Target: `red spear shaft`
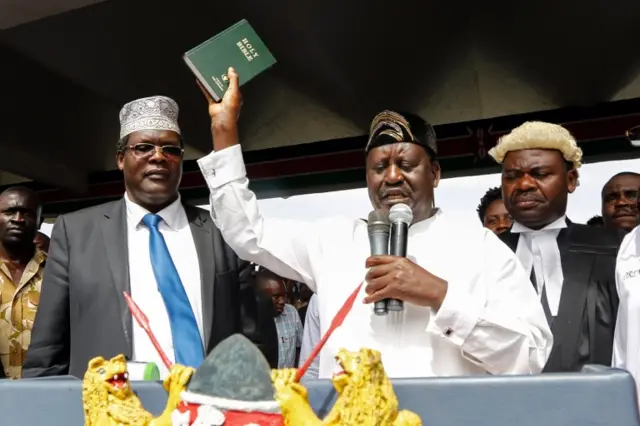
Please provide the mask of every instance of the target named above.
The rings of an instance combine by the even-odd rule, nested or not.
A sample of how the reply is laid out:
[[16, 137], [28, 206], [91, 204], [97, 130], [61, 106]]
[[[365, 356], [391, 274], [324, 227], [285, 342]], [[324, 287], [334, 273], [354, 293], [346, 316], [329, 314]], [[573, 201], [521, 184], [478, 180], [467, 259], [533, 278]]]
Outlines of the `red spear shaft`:
[[315, 359], [333, 332], [343, 323], [345, 318], [351, 310], [355, 300], [364, 282], [362, 282], [347, 299], [344, 304], [335, 316], [329, 328], [321, 340], [316, 346], [301, 368], [298, 369], [295, 381], [298, 382], [302, 378], [314, 359]]
[[133, 316], [140, 327], [146, 332], [155, 348], [168, 370], [171, 370], [172, 364], [160, 345], [150, 327], [148, 318], [146, 316], [138, 306], [127, 292], [123, 293], [129, 308]]

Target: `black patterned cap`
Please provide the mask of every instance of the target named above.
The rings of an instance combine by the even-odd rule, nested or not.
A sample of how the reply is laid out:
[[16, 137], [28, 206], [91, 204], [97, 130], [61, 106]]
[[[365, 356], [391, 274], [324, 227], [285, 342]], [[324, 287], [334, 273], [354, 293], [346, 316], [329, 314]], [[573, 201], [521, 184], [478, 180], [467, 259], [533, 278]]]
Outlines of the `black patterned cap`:
[[423, 119], [415, 114], [385, 110], [374, 117], [371, 124], [369, 134], [369, 139], [365, 150], [367, 153], [372, 149], [387, 144], [405, 142], [414, 143], [422, 146], [433, 156], [437, 155], [437, 144], [435, 131], [432, 126]]

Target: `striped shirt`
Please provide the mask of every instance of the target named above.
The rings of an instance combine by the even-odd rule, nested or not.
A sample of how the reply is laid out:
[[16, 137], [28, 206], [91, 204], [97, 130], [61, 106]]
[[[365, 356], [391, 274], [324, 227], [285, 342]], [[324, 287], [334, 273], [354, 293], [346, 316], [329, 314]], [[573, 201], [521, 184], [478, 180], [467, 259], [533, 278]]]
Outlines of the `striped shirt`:
[[275, 324], [277, 329], [279, 354], [278, 357], [278, 368], [296, 368], [296, 349], [301, 346], [303, 333], [303, 326], [299, 315], [295, 307], [289, 304], [285, 304], [282, 314], [278, 315], [274, 318]]

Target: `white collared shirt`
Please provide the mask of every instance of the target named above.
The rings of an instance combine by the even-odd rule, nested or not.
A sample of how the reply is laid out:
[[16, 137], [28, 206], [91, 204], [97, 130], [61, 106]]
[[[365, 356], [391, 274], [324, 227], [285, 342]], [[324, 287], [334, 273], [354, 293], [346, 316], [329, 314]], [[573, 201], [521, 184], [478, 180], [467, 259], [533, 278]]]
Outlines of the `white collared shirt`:
[[635, 379], [637, 388], [640, 396], [640, 234], [639, 227], [635, 227], [630, 233], [625, 236], [618, 253], [616, 265], [616, 285], [620, 301], [614, 338], [613, 357], [613, 367], [627, 369]]
[[[405, 303], [403, 312], [398, 315], [375, 316], [372, 305], [361, 303], [365, 295], [363, 286], [349, 315], [328, 341], [320, 355], [319, 378], [330, 377], [335, 369], [334, 357], [341, 346], [352, 351], [367, 347], [381, 351], [386, 371], [390, 377], [412, 377], [518, 373], [538, 373], [545, 364], [552, 346], [552, 337], [543, 310], [525, 272], [512, 251], [491, 232], [474, 223], [462, 227], [449, 222], [441, 211], [430, 218], [409, 227], [408, 257], [427, 270], [448, 282], [447, 294], [439, 310]], [[262, 217], [254, 194], [249, 189], [240, 145], [236, 145], [199, 159], [199, 164], [211, 192], [212, 217], [228, 243], [241, 258], [261, 265], [282, 276], [306, 283], [317, 295], [321, 332], [325, 333], [335, 315], [366, 274], [365, 261], [370, 253], [366, 222], [349, 218], [335, 217], [311, 223]]]
[[557, 238], [561, 230], [567, 227], [565, 215], [539, 230], [533, 230], [517, 222], [512, 225], [511, 233], [521, 233], [521, 238], [519, 238], [516, 253], [525, 270], [531, 273], [532, 267], [535, 275], [538, 295], [542, 296], [543, 289], [546, 287], [547, 298], [550, 312], [553, 317], [557, 316], [564, 279], [560, 252], [558, 247]]
[[[169, 317], [152, 269], [149, 247], [149, 230], [141, 220], [149, 211], [134, 203], [125, 193], [127, 220], [129, 275], [132, 298], [148, 318], [150, 327], [169, 359], [175, 361]], [[201, 336], [203, 336], [203, 324], [200, 268], [195, 245], [184, 207], [179, 198], [157, 214], [162, 218], [158, 227], [166, 243], [192, 307]], [[167, 377], [168, 371], [146, 333], [132, 317], [133, 329], [133, 355], [132, 360], [142, 362], [155, 362], [160, 370], [161, 377]]]
[[[303, 365], [311, 354], [316, 345], [319, 343], [322, 337], [320, 323], [317, 300], [317, 296], [314, 292], [308, 303], [304, 325], [302, 343], [300, 351], [299, 368]], [[319, 370], [319, 363], [320, 357], [318, 356], [313, 360], [303, 378], [318, 378]]]

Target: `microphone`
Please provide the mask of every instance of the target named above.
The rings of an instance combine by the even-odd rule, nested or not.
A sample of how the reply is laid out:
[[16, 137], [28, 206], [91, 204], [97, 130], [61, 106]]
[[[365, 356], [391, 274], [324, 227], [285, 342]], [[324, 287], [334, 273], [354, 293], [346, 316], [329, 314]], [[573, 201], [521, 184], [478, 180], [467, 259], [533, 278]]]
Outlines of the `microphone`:
[[[396, 204], [391, 207], [389, 214], [389, 221], [391, 222], [390, 255], [395, 256], [406, 257], [407, 252], [408, 234], [408, 230], [413, 218], [413, 214], [409, 206], [405, 204]], [[388, 311], [393, 311], [398, 312], [404, 309], [402, 300], [388, 299], [387, 306]]]
[[[371, 255], [389, 255], [389, 240], [390, 226], [388, 216], [384, 210], [379, 209], [371, 212], [368, 217], [368, 226], [367, 228], [371, 251]], [[388, 314], [387, 305], [387, 300], [382, 300], [374, 303], [374, 313], [377, 315], [384, 315]]]

